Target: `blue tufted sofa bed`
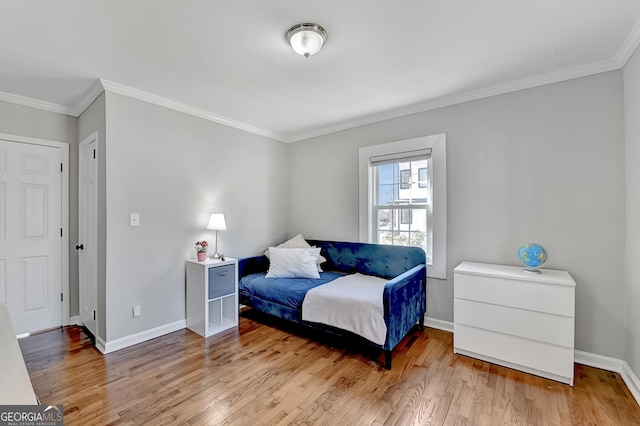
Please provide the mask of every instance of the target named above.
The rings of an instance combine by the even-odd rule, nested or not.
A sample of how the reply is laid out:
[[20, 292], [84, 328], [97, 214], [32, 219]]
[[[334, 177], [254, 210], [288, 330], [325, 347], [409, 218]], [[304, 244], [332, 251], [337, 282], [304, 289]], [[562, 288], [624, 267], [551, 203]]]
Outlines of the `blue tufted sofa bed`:
[[[320, 254], [328, 260], [323, 264], [319, 279], [293, 278], [264, 278], [269, 266], [269, 259], [263, 255], [239, 260], [239, 302], [258, 311], [310, 327], [346, 337], [361, 339], [369, 345], [383, 350], [385, 355], [385, 368], [391, 369], [392, 350], [417, 324], [421, 330], [424, 326], [424, 317], [426, 306], [426, 260], [424, 251], [420, 248], [361, 243], [307, 240], [310, 245], [322, 248]], [[302, 302], [307, 291], [312, 288], [331, 281], [341, 275], [357, 273], [379, 277], [390, 280], [384, 286], [383, 296], [384, 320], [387, 327], [387, 332], [384, 344], [380, 345], [355, 335], [351, 332], [320, 324], [303, 321], [301, 313]]]

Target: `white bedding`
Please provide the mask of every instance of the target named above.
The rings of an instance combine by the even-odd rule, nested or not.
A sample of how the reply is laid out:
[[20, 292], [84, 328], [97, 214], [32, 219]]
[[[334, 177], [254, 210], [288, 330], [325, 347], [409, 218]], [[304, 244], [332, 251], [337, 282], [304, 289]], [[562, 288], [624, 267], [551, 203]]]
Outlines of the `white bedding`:
[[302, 303], [302, 320], [333, 326], [352, 332], [380, 345], [385, 344], [387, 329], [384, 319], [383, 297], [384, 287], [389, 280], [357, 273], [342, 277], [323, 285], [314, 288], [308, 291]]

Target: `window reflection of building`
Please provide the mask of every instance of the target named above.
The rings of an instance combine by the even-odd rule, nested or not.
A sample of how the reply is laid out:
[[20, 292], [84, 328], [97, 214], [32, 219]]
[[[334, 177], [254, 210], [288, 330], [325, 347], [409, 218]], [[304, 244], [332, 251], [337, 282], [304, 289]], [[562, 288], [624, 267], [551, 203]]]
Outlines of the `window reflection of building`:
[[430, 207], [430, 200], [429, 169], [430, 157], [424, 155], [419, 158], [401, 159], [374, 166], [375, 181], [374, 214], [377, 214], [377, 242], [385, 244], [421, 246], [429, 254], [428, 231], [428, 219]]

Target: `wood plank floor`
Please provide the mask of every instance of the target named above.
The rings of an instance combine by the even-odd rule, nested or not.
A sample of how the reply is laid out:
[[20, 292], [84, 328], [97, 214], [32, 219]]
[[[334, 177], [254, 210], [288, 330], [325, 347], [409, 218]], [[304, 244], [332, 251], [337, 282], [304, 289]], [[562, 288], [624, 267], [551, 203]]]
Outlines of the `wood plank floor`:
[[452, 333], [426, 328], [405, 339], [394, 352], [393, 369], [389, 372], [380, 366], [381, 356], [325, 336], [320, 336], [248, 310], [242, 313], [239, 329], [206, 340], [188, 330], [183, 330], [104, 356], [97, 351], [79, 327], [69, 327], [24, 338], [20, 343], [35, 391], [43, 404], [64, 404], [66, 425], [128, 424], [247, 425], [640, 425], [640, 409], [618, 374], [578, 365], [573, 387], [452, 353]]

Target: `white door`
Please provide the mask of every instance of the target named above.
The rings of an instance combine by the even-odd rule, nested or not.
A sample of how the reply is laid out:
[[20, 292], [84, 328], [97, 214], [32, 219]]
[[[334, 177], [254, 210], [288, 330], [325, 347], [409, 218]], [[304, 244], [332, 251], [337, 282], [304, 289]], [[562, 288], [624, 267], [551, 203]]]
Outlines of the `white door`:
[[98, 301], [97, 282], [97, 132], [88, 138], [81, 142], [79, 148], [79, 240], [77, 245], [79, 264], [79, 283], [80, 317], [81, 323], [97, 338], [97, 305]]
[[62, 326], [62, 204], [61, 200], [62, 174], [61, 170], [62, 153], [60, 148], [0, 140], [0, 303], [7, 303], [15, 333], [20, 334]]

